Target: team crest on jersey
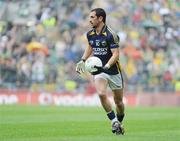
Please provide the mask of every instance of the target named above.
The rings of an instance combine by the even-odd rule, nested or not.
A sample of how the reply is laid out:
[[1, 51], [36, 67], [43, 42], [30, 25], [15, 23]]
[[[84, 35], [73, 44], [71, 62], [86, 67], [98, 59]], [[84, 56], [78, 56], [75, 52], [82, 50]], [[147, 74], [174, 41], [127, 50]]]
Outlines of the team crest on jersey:
[[101, 42], [102, 46], [105, 46], [103, 47], [107, 46], [107, 42], [105, 40]]
[[89, 41], [89, 42], [91, 46], [93, 45], [94, 41], [92, 40]]

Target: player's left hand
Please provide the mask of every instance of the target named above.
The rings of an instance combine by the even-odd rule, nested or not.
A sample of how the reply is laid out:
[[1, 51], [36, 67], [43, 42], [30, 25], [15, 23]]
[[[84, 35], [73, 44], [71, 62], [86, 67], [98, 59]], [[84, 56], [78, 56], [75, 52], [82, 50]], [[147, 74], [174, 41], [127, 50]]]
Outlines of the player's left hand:
[[106, 72], [110, 67], [109, 63], [108, 65], [107, 63], [104, 67], [100, 67], [96, 66], [93, 68], [96, 68], [98, 72]]

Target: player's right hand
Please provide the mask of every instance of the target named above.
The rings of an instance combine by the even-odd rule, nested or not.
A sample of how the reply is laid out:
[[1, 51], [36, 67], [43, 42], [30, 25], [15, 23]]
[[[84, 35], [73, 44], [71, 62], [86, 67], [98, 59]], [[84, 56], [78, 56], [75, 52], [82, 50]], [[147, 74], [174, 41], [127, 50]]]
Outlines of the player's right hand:
[[76, 72], [80, 73], [80, 74], [85, 72], [85, 62], [82, 60], [80, 61], [76, 64]]
[[97, 72], [104, 72], [104, 68], [103, 67], [95, 66], [93, 67], [97, 69]]
[[94, 66], [94, 68], [96, 68], [98, 72], [106, 72], [110, 67], [109, 63], [108, 65], [107, 63], [104, 67]]

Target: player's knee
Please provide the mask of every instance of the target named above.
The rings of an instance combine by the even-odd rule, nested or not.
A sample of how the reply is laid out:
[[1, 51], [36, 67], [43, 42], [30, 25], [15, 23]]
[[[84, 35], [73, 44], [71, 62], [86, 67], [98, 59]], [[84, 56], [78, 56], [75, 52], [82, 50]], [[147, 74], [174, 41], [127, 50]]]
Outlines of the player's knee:
[[103, 97], [106, 93], [106, 91], [102, 90], [97, 90], [98, 95]]
[[116, 106], [120, 106], [123, 105], [123, 100], [121, 99], [117, 99], [119, 100], [115, 99], [115, 102]]
[[99, 95], [99, 97], [101, 101], [102, 102], [108, 101], [107, 100], [107, 96], [105, 95]]

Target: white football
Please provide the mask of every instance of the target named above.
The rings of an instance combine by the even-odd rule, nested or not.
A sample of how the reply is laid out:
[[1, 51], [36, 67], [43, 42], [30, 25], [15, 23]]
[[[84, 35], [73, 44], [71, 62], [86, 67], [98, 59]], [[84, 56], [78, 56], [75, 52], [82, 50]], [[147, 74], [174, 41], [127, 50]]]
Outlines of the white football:
[[97, 70], [97, 69], [93, 67], [95, 66], [102, 67], [102, 62], [98, 57], [92, 56], [93, 57], [89, 57], [85, 62], [85, 67], [86, 71], [90, 72], [90, 73], [98, 71]]

